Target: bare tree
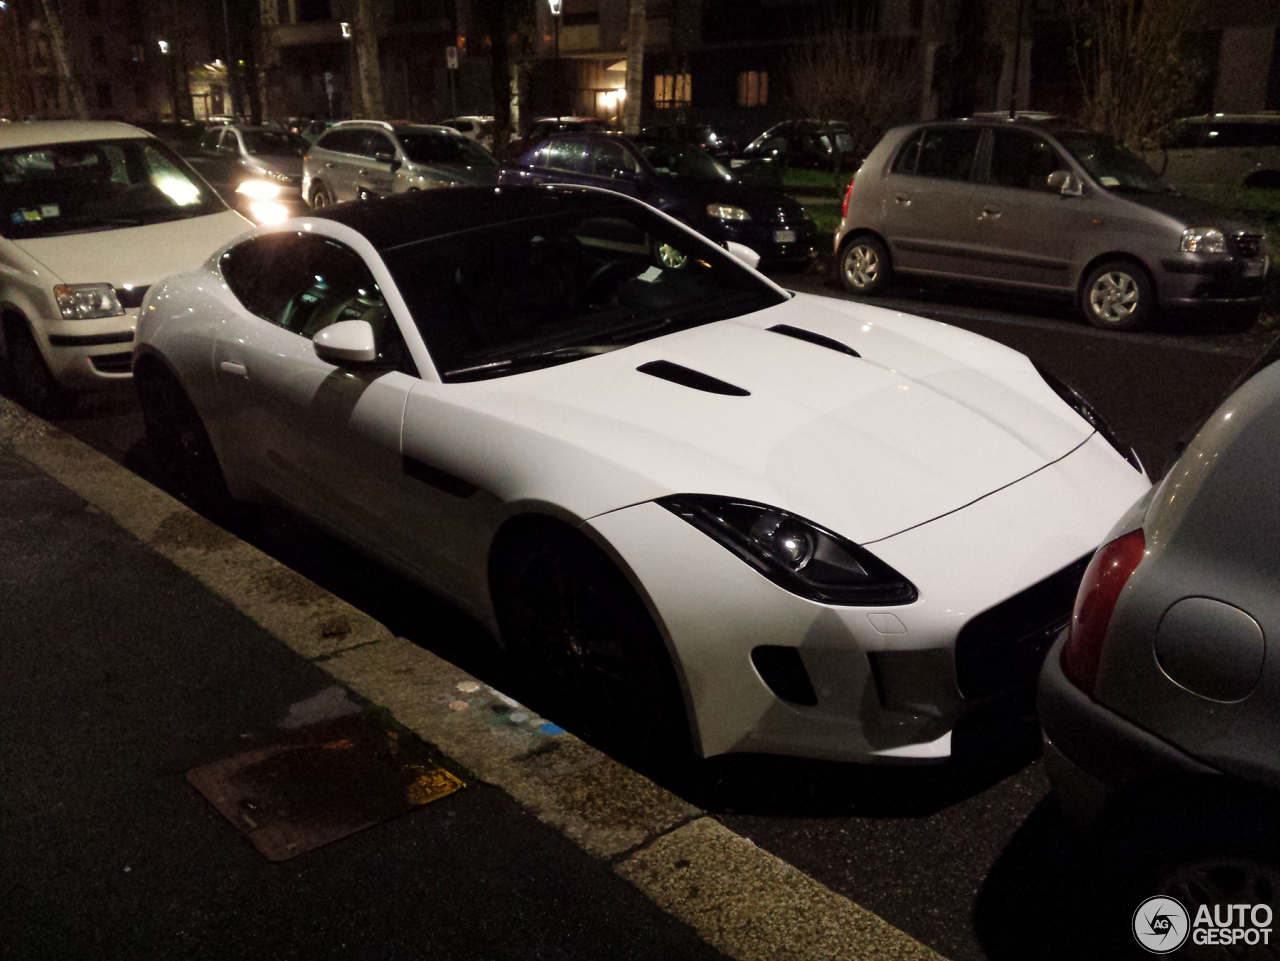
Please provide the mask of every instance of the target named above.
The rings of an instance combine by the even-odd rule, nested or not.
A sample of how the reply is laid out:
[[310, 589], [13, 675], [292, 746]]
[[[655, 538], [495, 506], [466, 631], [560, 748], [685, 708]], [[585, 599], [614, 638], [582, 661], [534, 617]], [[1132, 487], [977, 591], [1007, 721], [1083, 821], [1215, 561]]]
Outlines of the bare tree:
[[630, 0], [628, 28], [627, 65], [625, 79], [625, 100], [623, 106], [623, 128], [626, 135], [640, 134], [643, 97], [644, 63], [647, 23], [646, 0]]
[[57, 69], [66, 104], [73, 116], [82, 119], [88, 119], [88, 110], [80, 81], [72, 67], [66, 39], [56, 4], [50, 0], [41, 0], [50, 35], [53, 56]]
[[1190, 108], [1203, 70], [1199, 60], [1188, 46], [1187, 27], [1202, 21], [1203, 0], [1074, 0], [1071, 18], [1077, 69], [1084, 96], [1083, 123], [1137, 148], [1146, 137]]
[[811, 26], [808, 40], [789, 51], [786, 68], [792, 107], [801, 115], [824, 120], [841, 120], [850, 124], [854, 141], [853, 155], [864, 156], [889, 127], [918, 118], [922, 61], [915, 41], [871, 36], [853, 15], [830, 12], [818, 17]]

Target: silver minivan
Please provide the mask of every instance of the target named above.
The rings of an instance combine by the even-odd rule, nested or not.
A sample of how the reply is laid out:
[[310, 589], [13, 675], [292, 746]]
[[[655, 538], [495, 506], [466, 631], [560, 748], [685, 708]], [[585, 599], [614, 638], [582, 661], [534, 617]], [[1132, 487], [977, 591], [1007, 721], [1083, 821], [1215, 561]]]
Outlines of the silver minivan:
[[1021, 290], [1065, 294], [1075, 298], [1087, 320], [1098, 327], [1117, 330], [1137, 328], [1167, 307], [1258, 303], [1270, 261], [1264, 231], [1229, 213], [1180, 195], [1163, 183], [1142, 159], [1106, 136], [1045, 115], [1013, 118], [983, 117], [899, 127], [888, 132], [859, 168], [846, 193], [843, 219], [834, 239], [840, 282], [852, 293], [875, 294], [897, 274], [978, 283]]

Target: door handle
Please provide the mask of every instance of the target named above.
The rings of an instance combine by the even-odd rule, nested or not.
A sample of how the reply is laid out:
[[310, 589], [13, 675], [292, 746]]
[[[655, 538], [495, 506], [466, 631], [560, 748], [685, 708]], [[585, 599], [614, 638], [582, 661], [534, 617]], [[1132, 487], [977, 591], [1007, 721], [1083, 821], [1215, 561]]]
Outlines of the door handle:
[[222, 361], [219, 365], [220, 370], [226, 373], [241, 377], [248, 378], [248, 370], [245, 365], [229, 361]]
[[902, 206], [910, 206], [911, 202], [911, 198], [909, 194], [903, 193], [898, 193], [895, 198], [896, 203]]
[[982, 213], [979, 219], [997, 219], [1001, 216], [1002, 212], [1001, 208], [991, 205], [987, 205], [982, 208]]
[[336, 166], [334, 162], [326, 162], [325, 167], [331, 169], [335, 167]]
[[359, 168], [358, 173], [362, 176], [368, 176], [369, 172], [366, 168]]

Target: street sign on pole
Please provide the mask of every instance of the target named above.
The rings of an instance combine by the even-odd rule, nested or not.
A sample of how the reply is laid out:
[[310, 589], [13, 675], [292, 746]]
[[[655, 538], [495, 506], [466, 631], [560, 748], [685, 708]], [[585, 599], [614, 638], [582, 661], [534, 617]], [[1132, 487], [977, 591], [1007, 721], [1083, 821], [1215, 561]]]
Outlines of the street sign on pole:
[[446, 65], [448, 70], [458, 70], [458, 48], [455, 46], [448, 46], [446, 49]]

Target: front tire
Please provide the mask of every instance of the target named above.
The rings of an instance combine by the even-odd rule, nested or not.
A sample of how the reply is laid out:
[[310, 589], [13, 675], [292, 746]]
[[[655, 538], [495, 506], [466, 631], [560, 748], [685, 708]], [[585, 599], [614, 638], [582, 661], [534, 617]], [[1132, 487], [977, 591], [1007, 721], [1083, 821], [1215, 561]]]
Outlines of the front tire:
[[584, 535], [552, 521], [530, 528], [500, 549], [493, 563], [494, 605], [504, 647], [533, 690], [572, 718], [640, 760], [686, 759], [692, 755], [683, 697], [667, 650], [645, 607], [610, 558]]
[[158, 474], [170, 492], [191, 506], [216, 516], [228, 513], [234, 505], [217, 457], [199, 414], [181, 386], [169, 373], [152, 370], [135, 372], [135, 383], [144, 420], [145, 438]]
[[17, 399], [35, 413], [53, 415], [65, 413], [75, 404], [75, 395], [60, 384], [49, 369], [31, 333], [24, 323], [11, 321], [5, 327], [7, 356], [6, 373]]
[[311, 207], [314, 209], [321, 209], [333, 205], [335, 201], [332, 194], [324, 183], [320, 182], [313, 187], [311, 195]]
[[840, 281], [845, 290], [851, 293], [868, 296], [880, 293], [892, 280], [892, 268], [888, 251], [883, 243], [871, 236], [860, 236], [846, 243], [841, 250], [839, 265]]
[[1112, 261], [1101, 264], [1089, 273], [1081, 287], [1080, 302], [1085, 319], [1095, 327], [1112, 330], [1131, 330], [1139, 328], [1149, 321], [1155, 310], [1155, 288], [1144, 269], [1129, 261]]

